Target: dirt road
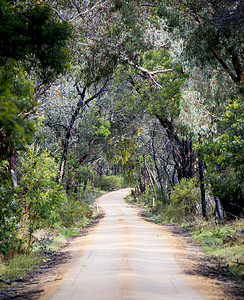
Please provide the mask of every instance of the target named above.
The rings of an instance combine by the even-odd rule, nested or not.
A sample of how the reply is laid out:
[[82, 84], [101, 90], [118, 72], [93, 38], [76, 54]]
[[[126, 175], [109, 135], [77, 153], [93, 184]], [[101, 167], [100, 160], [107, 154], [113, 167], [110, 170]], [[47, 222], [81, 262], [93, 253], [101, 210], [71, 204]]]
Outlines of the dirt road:
[[208, 287], [204, 287], [200, 293], [194, 278], [191, 281], [187, 276], [183, 274], [182, 270], [175, 258], [174, 250], [176, 246], [170, 244], [169, 237], [165, 233], [162, 227], [145, 221], [138, 216], [136, 210], [122, 200], [129, 192], [129, 189], [126, 189], [109, 193], [103, 196], [99, 200], [99, 204], [104, 210], [106, 214], [104, 218], [87, 236], [81, 237], [78, 243], [73, 250], [73, 261], [62, 276], [56, 281], [46, 285], [44, 295], [41, 299], [64, 300], [70, 299], [95, 300], [107, 300], [130, 299], [136, 300], [177, 299], [223, 299], [220, 296], [208, 295], [207, 291]]

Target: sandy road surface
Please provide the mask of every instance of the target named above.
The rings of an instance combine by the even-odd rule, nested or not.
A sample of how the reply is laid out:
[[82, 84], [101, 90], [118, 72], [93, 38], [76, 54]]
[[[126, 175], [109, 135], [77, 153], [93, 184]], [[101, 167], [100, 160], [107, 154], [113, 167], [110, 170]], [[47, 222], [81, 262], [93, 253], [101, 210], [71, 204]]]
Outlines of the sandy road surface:
[[160, 226], [145, 221], [138, 217], [136, 210], [132, 208], [122, 200], [129, 192], [129, 188], [104, 195], [99, 199], [100, 205], [105, 211], [106, 215], [102, 221], [86, 236], [82, 237], [79, 242], [80, 248], [75, 254], [75, 258], [65, 274], [62, 274], [62, 278], [54, 283], [46, 287], [42, 299], [63, 300], [73, 299], [94, 300], [141, 299], [145, 300], [168, 299], [221, 299], [223, 298], [207, 297], [202, 295], [192, 288], [188, 279], [183, 274], [179, 265], [175, 259], [170, 245], [168, 245], [168, 240]]

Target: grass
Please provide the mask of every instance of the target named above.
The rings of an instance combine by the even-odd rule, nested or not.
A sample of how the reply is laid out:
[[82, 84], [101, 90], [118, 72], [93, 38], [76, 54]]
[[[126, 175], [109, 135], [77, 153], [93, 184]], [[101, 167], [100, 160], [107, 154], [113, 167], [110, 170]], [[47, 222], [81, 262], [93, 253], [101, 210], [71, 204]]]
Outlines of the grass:
[[35, 266], [42, 261], [40, 260], [42, 259], [40, 255], [36, 255], [36, 253], [32, 253], [28, 255], [26, 254], [18, 254], [7, 263], [4, 264], [1, 260], [0, 269], [0, 278], [4, 279], [8, 279], [12, 280], [13, 279], [22, 278], [26, 271], [31, 269], [34, 265]]
[[[211, 258], [218, 262], [222, 266], [227, 266], [232, 273], [242, 281], [244, 281], [244, 232], [238, 234], [238, 231], [244, 230], [244, 219], [237, 219], [230, 222], [222, 221], [217, 222], [214, 218], [210, 219], [207, 221], [199, 216], [192, 221], [188, 221], [186, 217], [179, 221], [173, 223], [188, 230], [192, 235], [194, 240], [200, 243], [204, 252]], [[126, 200], [141, 207], [144, 215], [157, 223], [164, 224], [168, 224], [173, 222], [164, 214], [164, 207], [161, 208], [157, 211], [153, 211], [152, 206], [142, 201], [138, 203], [131, 195], [126, 198]]]
[[219, 261], [220, 265], [224, 266], [228, 266], [231, 271], [242, 280], [244, 280], [244, 234], [239, 231], [244, 230], [244, 219], [237, 219], [231, 222], [218, 223], [208, 222], [199, 226], [192, 226], [190, 230], [193, 235], [195, 240], [201, 243], [202, 247], [206, 254], [211, 256]]
[[[35, 243], [33, 250], [30, 254], [20, 254], [16, 253], [14, 257], [7, 260], [2, 260], [0, 256], [0, 280], [0, 288], [6, 287], [5, 281], [19, 279], [25, 275], [27, 271], [42, 263], [47, 255], [52, 253], [58, 250], [65, 242], [67, 237], [77, 236], [82, 228], [88, 226], [93, 220], [85, 217], [73, 226], [69, 228], [63, 228], [58, 231], [52, 231], [50, 230], [46, 231], [42, 230], [41, 233], [37, 234], [38, 238], [38, 242]], [[97, 215], [96, 211], [94, 208], [94, 217]]]

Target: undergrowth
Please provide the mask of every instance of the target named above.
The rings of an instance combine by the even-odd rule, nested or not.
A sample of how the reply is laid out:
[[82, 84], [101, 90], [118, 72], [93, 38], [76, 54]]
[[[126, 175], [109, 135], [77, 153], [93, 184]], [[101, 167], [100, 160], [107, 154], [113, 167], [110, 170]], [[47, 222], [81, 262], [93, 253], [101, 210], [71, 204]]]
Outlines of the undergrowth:
[[229, 268], [233, 275], [242, 281], [244, 281], [244, 219], [237, 219], [230, 222], [203, 222], [198, 225], [194, 225], [188, 227], [194, 238], [194, 240], [198, 241], [202, 246], [204, 252], [219, 262], [221, 266], [225, 266]]
[[36, 232], [36, 237], [32, 247], [32, 252], [27, 254], [20, 253], [16, 253], [13, 257], [6, 260], [3, 256], [0, 259], [0, 288], [3, 288], [7, 286], [6, 284], [12, 281], [19, 280], [25, 275], [27, 271], [32, 269], [36, 267], [36, 266], [45, 262], [47, 256], [55, 253], [60, 247], [66, 243], [66, 238], [72, 237], [78, 235], [82, 229], [91, 224], [93, 218], [97, 216], [97, 213], [94, 207], [94, 213], [92, 219], [88, 218], [84, 217], [83, 219], [76, 223], [72, 226], [68, 228], [65, 227], [53, 230], [43, 230], [39, 232]]
[[230, 221], [226, 221], [218, 220], [214, 217], [210, 215], [209, 219], [207, 220], [198, 215], [193, 218], [189, 218], [182, 213], [182, 218], [179, 218], [179, 214], [177, 214], [177, 218], [172, 218], [171, 211], [169, 216], [168, 211], [164, 204], [156, 208], [152, 206], [152, 201], [143, 201], [142, 197], [140, 201], [131, 195], [126, 198], [126, 200], [141, 207], [143, 216], [160, 224], [174, 224], [180, 227], [183, 227], [190, 232], [194, 240], [201, 244], [203, 250], [209, 257], [217, 262], [220, 266], [227, 267], [236, 279], [237, 279], [244, 284], [244, 220], [243, 218]]
[[27, 270], [29, 270], [34, 266], [41, 262], [42, 256], [34, 252], [33, 253], [26, 255], [28, 254], [21, 254], [17, 255], [8, 262], [4, 264], [2, 260], [0, 266], [0, 273], [1, 279], [7, 279], [11, 280], [15, 279], [20, 278], [25, 274]]

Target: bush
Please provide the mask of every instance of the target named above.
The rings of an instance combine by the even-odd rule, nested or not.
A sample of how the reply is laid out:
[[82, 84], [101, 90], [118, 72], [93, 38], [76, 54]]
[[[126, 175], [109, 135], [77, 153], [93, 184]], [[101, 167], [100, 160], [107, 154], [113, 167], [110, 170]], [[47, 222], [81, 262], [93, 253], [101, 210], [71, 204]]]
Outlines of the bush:
[[72, 226], [77, 222], [81, 221], [84, 217], [89, 218], [92, 216], [93, 212], [89, 206], [84, 200], [78, 201], [74, 201], [74, 198], [70, 197], [67, 200], [60, 203], [59, 212], [59, 213], [61, 220], [61, 226], [68, 228]]
[[199, 204], [201, 198], [200, 189], [197, 185], [197, 182], [195, 178], [189, 179], [183, 178], [178, 185], [176, 185], [171, 189], [170, 194], [171, 205], [167, 208], [165, 213], [167, 218], [172, 221], [178, 222], [184, 220], [193, 220], [199, 212], [200, 205]]
[[95, 176], [94, 181], [94, 187], [99, 188], [102, 190], [107, 191], [111, 191], [120, 189], [126, 187], [123, 177], [119, 176], [115, 176], [114, 175], [110, 176], [104, 176], [98, 177], [100, 176]]
[[20, 247], [20, 241], [18, 237], [18, 226], [20, 215], [20, 208], [18, 204], [15, 192], [12, 186], [11, 180], [4, 174], [0, 170], [0, 202], [1, 200], [0, 209], [0, 256], [3, 255], [6, 257], [8, 256], [12, 256], [15, 251]]
[[19, 183], [18, 192], [23, 212], [22, 217], [23, 235], [29, 234], [28, 240], [30, 238], [34, 231], [40, 228], [51, 227], [57, 222], [59, 217], [56, 211], [56, 208], [63, 195], [62, 188], [57, 182], [56, 180], [58, 172], [58, 166], [53, 157], [50, 157], [47, 151], [41, 151], [39, 146], [30, 145], [20, 160], [21, 160], [22, 177]]

